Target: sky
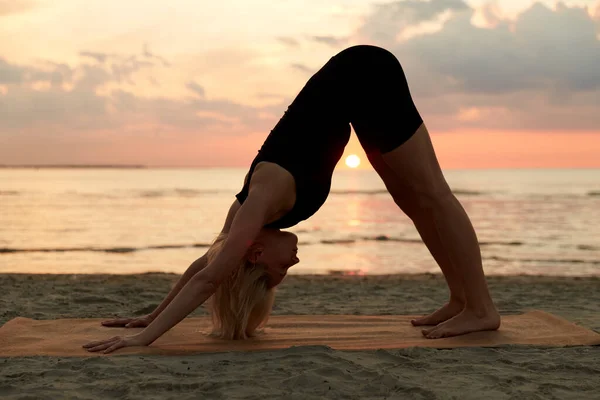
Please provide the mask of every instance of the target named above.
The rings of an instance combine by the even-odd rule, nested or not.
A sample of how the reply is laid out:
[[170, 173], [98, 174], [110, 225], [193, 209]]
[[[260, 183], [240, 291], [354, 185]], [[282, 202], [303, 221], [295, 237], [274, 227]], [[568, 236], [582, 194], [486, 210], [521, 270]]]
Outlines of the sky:
[[[219, 0], [172, 0], [168, 2], [141, 0], [0, 0], [0, 165], [108, 164], [177, 167], [248, 167], [266, 137], [310, 76], [336, 53], [356, 43], [382, 46], [396, 55], [405, 70], [412, 96], [431, 134], [442, 168], [567, 168], [600, 167], [600, 0], [549, 1], [415, 0], [391, 1], [353, 0]], [[354, 134], [343, 156], [356, 154], [363, 159], [360, 168], [370, 168]]]

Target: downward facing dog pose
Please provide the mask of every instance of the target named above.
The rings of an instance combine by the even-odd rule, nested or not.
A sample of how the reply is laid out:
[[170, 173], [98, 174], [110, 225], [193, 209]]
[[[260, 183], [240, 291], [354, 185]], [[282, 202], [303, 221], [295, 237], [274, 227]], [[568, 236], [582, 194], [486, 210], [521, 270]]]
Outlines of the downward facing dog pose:
[[446, 182], [438, 162], [427, 130], [413, 102], [402, 67], [393, 54], [379, 47], [362, 45], [348, 48], [331, 58], [306, 84], [267, 138], [251, 165], [243, 186], [229, 210], [223, 229], [206, 254], [191, 265], [168, 295], [152, 314], [142, 318], [105, 321], [104, 326], [146, 327], [135, 335], [92, 342], [83, 346], [88, 350], [110, 352], [122, 347], [149, 345], [210, 298], [215, 335], [229, 339], [242, 339], [251, 336], [268, 319], [274, 299], [274, 287], [280, 283], [289, 268], [297, 263], [297, 235], [282, 231], [313, 215], [323, 204], [328, 196], [333, 172], [350, 137], [351, 123], [371, 163], [400, 209], [411, 219], [428, 249], [442, 270], [450, 291], [450, 300], [433, 314], [411, 321], [414, 326], [432, 325], [422, 334], [433, 339], [499, 328], [500, 318], [489, 293], [483, 270], [477, 237], [468, 216]]

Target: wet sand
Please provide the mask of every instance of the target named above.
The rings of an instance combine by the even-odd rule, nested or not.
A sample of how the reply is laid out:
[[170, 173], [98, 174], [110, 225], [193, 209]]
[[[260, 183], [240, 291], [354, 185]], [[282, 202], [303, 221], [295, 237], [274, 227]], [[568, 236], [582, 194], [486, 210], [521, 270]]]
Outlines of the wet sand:
[[[506, 346], [498, 348], [466, 348], [447, 350], [417, 348], [398, 350], [356, 351], [338, 351], [322, 346], [310, 346], [263, 352], [204, 353], [191, 356], [120, 356], [85, 358], [51, 357], [0, 358], [0, 399], [76, 398], [91, 399], [109, 398], [154, 399], [178, 398], [241, 399], [482, 399], [598, 399], [600, 391], [600, 347], [546, 348], [526, 346]], [[154, 309], [178, 277], [170, 274], [118, 275], [10, 275], [0, 275], [0, 325], [17, 316], [41, 319], [68, 318], [105, 318], [146, 314]], [[447, 299], [447, 291], [440, 275], [394, 276], [376, 277], [288, 276], [278, 291], [274, 314], [421, 314], [431, 312]], [[550, 312], [600, 333], [600, 278], [508, 277], [489, 277], [489, 285], [501, 313], [508, 314], [534, 309]], [[205, 314], [205, 310], [200, 309], [191, 315]]]

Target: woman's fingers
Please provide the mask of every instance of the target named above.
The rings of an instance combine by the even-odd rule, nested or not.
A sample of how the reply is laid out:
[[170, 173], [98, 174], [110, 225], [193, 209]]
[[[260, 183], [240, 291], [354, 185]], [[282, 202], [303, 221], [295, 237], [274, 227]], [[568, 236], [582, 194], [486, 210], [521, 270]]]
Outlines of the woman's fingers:
[[86, 351], [92, 352], [96, 352], [104, 350], [110, 347], [115, 343], [119, 343], [117, 342], [108, 342], [91, 348], [86, 349], [88, 350]]
[[108, 341], [103, 341], [98, 343], [94, 343], [94, 345], [90, 345], [86, 347], [85, 347], [87, 351], [93, 352], [105, 349], [110, 346], [116, 342], [115, 340], [106, 340]]
[[126, 346], [126, 344], [125, 340], [120, 340], [113, 344], [104, 351], [104, 354], [107, 354], [112, 352], [118, 349]]
[[109, 341], [113, 341], [119, 338], [120, 337], [116, 336], [115, 337], [98, 341], [90, 342], [82, 346], [85, 347], [83, 348], [93, 347], [98, 345]]
[[116, 319], [103, 321], [100, 323], [104, 326], [109, 327], [122, 327], [129, 323], [134, 319], [131, 318], [120, 318]]
[[117, 336], [107, 340], [91, 342], [83, 346], [87, 351], [92, 352], [104, 351], [104, 354], [107, 354], [124, 347], [133, 346], [146, 346], [150, 344], [143, 340], [137, 335], [123, 337]]
[[96, 351], [104, 349], [110, 346], [121, 339], [121, 338], [117, 336], [110, 339], [107, 339], [99, 341], [90, 342], [82, 346], [84, 348], [88, 350], [89, 351]]
[[104, 321], [100, 323], [106, 327], [124, 327], [128, 328], [139, 327], [145, 327], [152, 321], [148, 315], [143, 317], [131, 318], [120, 318]]
[[148, 324], [145, 320], [141, 319], [137, 318], [139, 319], [135, 319], [125, 325], [126, 329], [127, 328], [144, 327], [148, 325]]

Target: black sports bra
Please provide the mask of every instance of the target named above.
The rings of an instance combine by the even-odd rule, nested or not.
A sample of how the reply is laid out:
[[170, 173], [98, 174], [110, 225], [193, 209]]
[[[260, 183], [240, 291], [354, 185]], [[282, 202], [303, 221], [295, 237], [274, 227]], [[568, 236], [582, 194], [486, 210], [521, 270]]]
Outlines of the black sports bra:
[[296, 201], [292, 209], [278, 220], [264, 226], [277, 229], [289, 228], [308, 218], [317, 212], [327, 199], [330, 190], [333, 171], [342, 154], [350, 136], [350, 125], [346, 124], [342, 126], [332, 127], [325, 126], [318, 121], [314, 124], [304, 118], [303, 123], [296, 122], [291, 124], [288, 111], [269, 135], [250, 166], [247, 182], [236, 196], [242, 205], [248, 195], [250, 180], [256, 166], [260, 161], [269, 161], [277, 164], [291, 173], [295, 179], [296, 187]]

